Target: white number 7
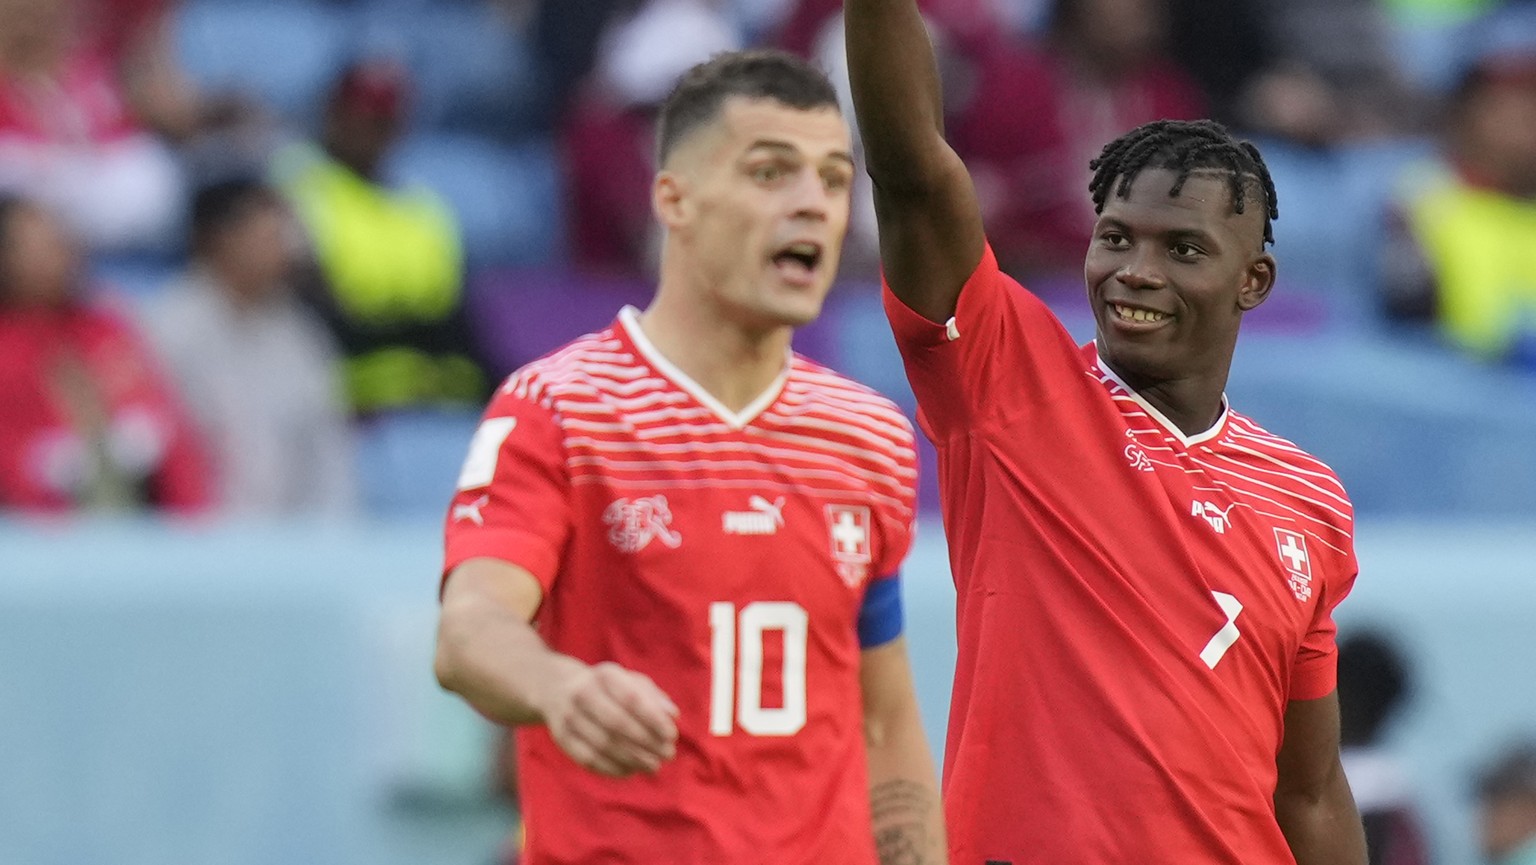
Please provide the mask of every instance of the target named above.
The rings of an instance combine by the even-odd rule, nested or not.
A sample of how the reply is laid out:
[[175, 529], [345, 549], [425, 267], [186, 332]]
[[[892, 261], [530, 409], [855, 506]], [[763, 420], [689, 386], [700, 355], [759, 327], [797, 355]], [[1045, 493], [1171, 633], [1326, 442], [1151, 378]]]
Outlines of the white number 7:
[[1200, 654], [1200, 659], [1213, 670], [1225, 654], [1241, 636], [1235, 621], [1244, 607], [1236, 597], [1227, 593], [1212, 591], [1213, 596], [1227, 618], [1225, 625], [1212, 637]]

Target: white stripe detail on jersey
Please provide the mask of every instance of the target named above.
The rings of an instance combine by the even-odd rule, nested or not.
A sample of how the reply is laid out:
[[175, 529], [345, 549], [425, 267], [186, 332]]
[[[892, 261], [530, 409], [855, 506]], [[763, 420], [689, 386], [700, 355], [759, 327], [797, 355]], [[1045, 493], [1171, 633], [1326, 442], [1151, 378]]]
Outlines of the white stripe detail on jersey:
[[1245, 468], [1249, 470], [1287, 479], [1326, 496], [1347, 508], [1352, 507], [1346, 496], [1321, 487], [1300, 476], [1298, 472], [1290, 470], [1288, 466], [1280, 465], [1287, 470], [1281, 471], [1238, 460], [1219, 452], [1212, 452], [1210, 456]]
[[882, 459], [853, 448], [827, 443], [826, 447], [817, 449], [803, 448], [777, 448], [754, 441], [731, 440], [715, 442], [696, 441], [671, 444], [646, 442], [610, 441], [588, 437], [566, 436], [564, 445], [568, 453], [591, 451], [593, 455], [637, 453], [662, 454], [686, 454], [703, 451], [713, 453], [742, 453], [777, 464], [778, 461], [799, 460], [840, 468], [850, 467], [846, 456], [861, 457], [875, 469], [867, 469], [889, 483], [892, 477], [915, 477], [917, 473], [915, 465], [905, 465], [893, 459]]
[[913, 444], [914, 436], [909, 426], [893, 424], [867, 415], [862, 415], [829, 405], [817, 403], [790, 412], [774, 409], [764, 413], [764, 418], [792, 424], [803, 421], [807, 416], [816, 415], [823, 417], [834, 423], [859, 429], [865, 434], [887, 442], [893, 441], [905, 445]]
[[[1348, 539], [1352, 539], [1352, 533], [1327, 520], [1322, 519], [1292, 505], [1264, 495], [1252, 489], [1243, 489], [1229, 486], [1226, 491], [1231, 500], [1237, 501], [1240, 495], [1266, 502], [1290, 513], [1284, 518], [1299, 523], [1303, 521], [1323, 527]], [[1308, 532], [1309, 536], [1316, 533]], [[1272, 516], [1279, 516], [1274, 514], [1268, 514]], [[1258, 507], [1254, 506], [1257, 512]]]
[[785, 393], [782, 403], [793, 406], [822, 405], [833, 407], [857, 406], [867, 410], [867, 415], [893, 426], [911, 427], [907, 417], [894, 403], [883, 397], [866, 395], [861, 392], [834, 392], [829, 389], [814, 390], [796, 386], [798, 382], [791, 380], [792, 389]]
[[732, 411], [693, 379], [672, 363], [649, 339], [638, 322], [639, 311], [634, 306], [626, 306], [619, 312], [619, 324], [652, 367], [678, 387], [692, 395], [697, 401], [715, 413], [722, 422], [736, 430], [744, 428], [776, 400], [789, 377], [794, 361], [792, 353], [786, 352], [785, 367], [763, 392], [739, 412]]
[[[1113, 385], [1143, 409], [1167, 433], [1186, 446], [1199, 444], [1219, 437], [1225, 427], [1231, 412], [1225, 393], [1221, 398], [1221, 412], [1211, 427], [1200, 433], [1187, 436], [1154, 406], [1122, 381], [1108, 366], [1099, 361], [1094, 368], [1099, 371], [1096, 376], [1092, 370], [1087, 371], [1089, 375], [1106, 385]], [[1111, 396], [1115, 395], [1111, 389]]]
[[1234, 470], [1215, 466], [1200, 459], [1192, 454], [1190, 459], [1211, 473], [1222, 473], [1240, 479], [1245, 483], [1251, 484], [1269, 489], [1330, 512], [1348, 522], [1352, 518], [1350, 514], [1339, 510], [1325, 502], [1302, 495], [1292, 490], [1285, 489]]
[[[786, 483], [777, 480], [754, 478], [677, 478], [673, 479], [638, 479], [626, 480], [626, 486], [634, 488], [659, 489], [737, 488], [744, 489], [767, 489], [839, 499], [846, 498], [848, 491], [847, 486], [825, 487]], [[872, 492], [872, 499], [891, 505], [905, 521], [913, 512], [912, 508], [904, 502]], [[580, 485], [604, 483], [606, 479], [597, 473], [572, 476], [571, 483]]]
[[1301, 468], [1289, 462], [1284, 461], [1270, 454], [1229, 442], [1226, 446], [1231, 449], [1269, 462], [1292, 472], [1332, 482], [1342, 496], [1347, 500], [1342, 484], [1334, 474], [1330, 471], [1319, 472]]

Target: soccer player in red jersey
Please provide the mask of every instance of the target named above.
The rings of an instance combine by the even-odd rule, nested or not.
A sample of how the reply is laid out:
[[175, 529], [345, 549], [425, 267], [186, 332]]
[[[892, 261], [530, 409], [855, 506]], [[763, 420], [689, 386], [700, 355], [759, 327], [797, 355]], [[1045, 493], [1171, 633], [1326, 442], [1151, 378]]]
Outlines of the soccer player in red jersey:
[[833, 280], [848, 219], [853, 166], [849, 131], [825, 75], [786, 54], [753, 52], [722, 55], [686, 74], [662, 110], [653, 205], [666, 230], [658, 291], [644, 313], [627, 307], [608, 328], [579, 339], [514, 373], [494, 397], [470, 448], [446, 525], [446, 558], [436, 670], [441, 682], [497, 723], [516, 725], [527, 864], [702, 863], [809, 865], [941, 862], [945, 845], [936, 781], [917, 711], [902, 630], [897, 570], [910, 544], [916, 492], [912, 428], [889, 400], [790, 351], [791, 330], [815, 319]]
[[938, 447], [942, 506], [957, 594], [958, 658], [943, 778], [952, 862], [1059, 865], [1364, 865], [1361, 823], [1340, 765], [1334, 609], [1356, 578], [1352, 508], [1328, 467], [1229, 409], [1223, 394], [1242, 317], [1267, 299], [1277, 267], [1266, 248], [1276, 210], [1273, 185], [1258, 151], [1213, 123], [1155, 122], [1110, 142], [1096, 161], [1090, 187], [1099, 215], [1083, 268], [1098, 339], [1078, 347], [1042, 302], [1000, 271], [986, 241], [971, 178], [942, 136], [938, 73], [914, 0], [844, 0], [853, 94], [877, 201], [887, 309], [919, 406], [919, 423]]

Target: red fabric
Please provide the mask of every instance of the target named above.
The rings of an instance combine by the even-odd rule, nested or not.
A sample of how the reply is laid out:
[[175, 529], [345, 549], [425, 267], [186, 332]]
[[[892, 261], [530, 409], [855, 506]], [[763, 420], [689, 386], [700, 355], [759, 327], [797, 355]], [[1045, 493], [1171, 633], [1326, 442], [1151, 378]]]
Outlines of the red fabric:
[[[953, 338], [885, 292], [887, 310], [918, 402], [920, 424], [937, 445], [942, 507], [957, 595], [958, 658], [946, 751], [944, 789], [953, 862], [1002, 860], [1020, 863], [1235, 865], [1294, 865], [1272, 807], [1287, 701], [1322, 697], [1334, 690], [1336, 661], [1332, 610], [1355, 580], [1351, 507], [1329, 468], [1231, 411], [1206, 435], [1177, 435], [1099, 364], [1093, 345], [1078, 347], [1042, 302], [999, 271], [990, 249], [961, 293]], [[1238, 599], [1235, 642], [1217, 644], [1230, 618], [1216, 592]], [[1287, 567], [1281, 537], [1294, 539], [1299, 563]]]
[[109, 58], [100, 52], [82, 48], [72, 53], [64, 62], [54, 87], [0, 77], [0, 139], [19, 139], [34, 143], [63, 144], [95, 144], [111, 142], [135, 133], [140, 128], [126, 100], [117, 70]]
[[647, 247], [654, 223], [649, 196], [655, 169], [652, 113], [644, 109], [616, 107], [603, 98], [589, 95], [574, 107], [561, 139], [566, 176], [572, 261], [585, 270], [629, 274], [645, 271]]
[[964, 105], [957, 105], [948, 125], [949, 140], [976, 177], [986, 211], [988, 232], [1005, 267], [1034, 271], [1080, 270], [1095, 216], [1087, 189], [1091, 174], [1087, 166], [1107, 142], [1143, 123], [1159, 119], [1197, 119], [1205, 114], [1204, 102], [1194, 81], [1170, 63], [1153, 63], [1112, 83], [1095, 83], [1073, 73], [1069, 59], [1053, 51], [1008, 44], [985, 53], [976, 66], [976, 90]]
[[163, 24], [170, 9], [177, 4], [177, 0], [89, 0], [86, 4], [86, 17], [93, 41], [114, 64], [121, 62], [140, 40], [148, 37], [153, 29]]
[[471, 556], [490, 556], [522, 565], [547, 588], [536, 624], [552, 648], [588, 662], [611, 660], [649, 676], [680, 706], [678, 756], [655, 775], [610, 780], [575, 766], [541, 727], [519, 729], [518, 771], [526, 834], [524, 865], [772, 862], [872, 865], [875, 861], [863, 742], [857, 617], [869, 579], [894, 573], [911, 541], [916, 460], [911, 430], [894, 404], [798, 356], [780, 392], [757, 414], [727, 419], [682, 379], [625, 322], [583, 339], [515, 374], [492, 401], [466, 464], [447, 524], [445, 572]]
[[103, 309], [79, 306], [60, 311], [22, 311], [0, 308], [0, 506], [32, 510], [67, 511], [77, 505], [67, 477], [78, 472], [81, 442], [70, 420], [69, 409], [54, 381], [57, 365], [72, 356], [82, 362], [107, 409], [114, 442], [148, 456], [142, 477], [149, 504], [180, 512], [196, 511], [210, 504], [210, 476], [206, 458], [185, 415], [145, 348], [125, 320]]

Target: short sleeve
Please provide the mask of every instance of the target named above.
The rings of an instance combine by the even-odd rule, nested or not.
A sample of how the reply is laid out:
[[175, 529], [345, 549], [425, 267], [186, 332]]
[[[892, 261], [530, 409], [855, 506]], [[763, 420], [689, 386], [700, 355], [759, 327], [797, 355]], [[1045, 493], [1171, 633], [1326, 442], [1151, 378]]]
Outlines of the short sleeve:
[[1329, 576], [1316, 606], [1312, 622], [1297, 653], [1289, 695], [1291, 700], [1308, 700], [1321, 698], [1332, 692], [1337, 686], [1337, 627], [1333, 615], [1337, 606], [1352, 590], [1358, 571], [1358, 565], [1352, 546], [1347, 555], [1343, 556], [1337, 573]]
[[1000, 270], [990, 244], [960, 293], [954, 318], [944, 324], [933, 323], [907, 306], [884, 284], [884, 306], [918, 404], [925, 431], [940, 444], [952, 434], [967, 432], [973, 425], [1013, 417], [1047, 401], [1065, 373], [1074, 383], [1082, 365], [1077, 345], [1044, 303]]
[[504, 560], [528, 570], [548, 592], [552, 588], [571, 525], [570, 483], [566, 465], [562, 432], [554, 412], [535, 400], [504, 391], [492, 401], [470, 443], [446, 521], [444, 576], [470, 558], [487, 557]]

